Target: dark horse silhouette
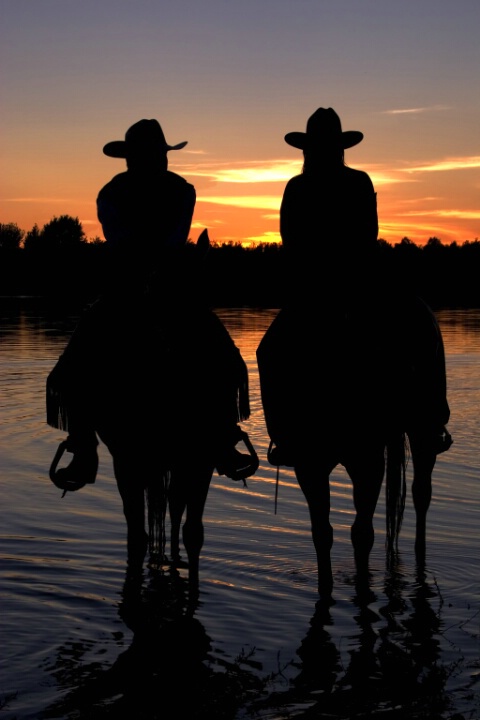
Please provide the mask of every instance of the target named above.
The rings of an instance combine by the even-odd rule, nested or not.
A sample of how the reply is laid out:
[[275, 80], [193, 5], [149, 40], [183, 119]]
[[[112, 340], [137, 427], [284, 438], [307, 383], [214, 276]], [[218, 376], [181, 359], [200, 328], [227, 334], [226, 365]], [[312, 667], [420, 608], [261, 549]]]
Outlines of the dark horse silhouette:
[[445, 357], [441, 332], [433, 312], [420, 298], [404, 296], [394, 304], [350, 307], [347, 312], [328, 317], [303, 310], [285, 309], [280, 311], [265, 334], [257, 350], [262, 400], [270, 442], [269, 459], [272, 465], [292, 466], [309, 507], [312, 536], [318, 563], [318, 589], [321, 596], [330, 596], [334, 587], [330, 554], [334, 532], [329, 521], [330, 507], [329, 475], [338, 464], [343, 465], [352, 481], [356, 516], [350, 531], [358, 572], [368, 572], [368, 559], [374, 540], [373, 518], [384, 477], [386, 481], [386, 539], [389, 559], [394, 556], [402, 523], [406, 492], [405, 468], [410, 452], [414, 471], [412, 491], [416, 514], [416, 551], [420, 556], [425, 550], [426, 519], [431, 497], [432, 473], [438, 452], [448, 449], [452, 441], [444, 426], [449, 418], [446, 390]]
[[[169, 266], [165, 277], [157, 281], [146, 295], [119, 308], [118, 301], [111, 307], [108, 298], [99, 300], [86, 310], [65, 351], [47, 379], [47, 422], [53, 427], [69, 431], [68, 406], [78, 405], [79, 398], [88, 409], [87, 422], [109, 450], [127, 524], [128, 565], [133, 571], [141, 569], [147, 552], [160, 563], [171, 562], [175, 566], [187, 565], [192, 596], [198, 592], [200, 555], [204, 540], [203, 514], [210, 483], [214, 470], [235, 480], [244, 480], [258, 469], [258, 457], [246, 434], [238, 423], [249, 418], [250, 411], [247, 366], [222, 321], [195, 294], [198, 257], [194, 245]], [[68, 438], [60, 446], [50, 470], [51, 480], [64, 492], [84, 486], [64, 479], [59, 464], [63, 451], [68, 450]], [[222, 461], [226, 443], [235, 450], [234, 467]], [[167, 512], [170, 520], [170, 561], [165, 554]], [[180, 554], [181, 534], [188, 562], [184, 563]], [[247, 453], [236, 450], [235, 443], [246, 445]], [[79, 372], [72, 372], [71, 362]]]

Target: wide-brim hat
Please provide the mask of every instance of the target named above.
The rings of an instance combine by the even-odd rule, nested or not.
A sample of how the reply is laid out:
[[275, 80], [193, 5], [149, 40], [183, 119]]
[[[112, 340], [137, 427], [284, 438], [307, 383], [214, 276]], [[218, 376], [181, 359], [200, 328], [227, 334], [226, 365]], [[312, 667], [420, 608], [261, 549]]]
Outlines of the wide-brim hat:
[[298, 149], [303, 150], [320, 145], [336, 145], [346, 149], [354, 146], [361, 142], [363, 138], [363, 133], [356, 131], [342, 131], [341, 121], [336, 112], [331, 108], [319, 108], [315, 112], [307, 121], [306, 132], [291, 132], [285, 135], [285, 141], [290, 145]]
[[157, 120], [153, 119], [142, 119], [130, 127], [125, 134], [125, 140], [111, 141], [104, 146], [103, 151], [107, 156], [117, 158], [125, 158], [130, 157], [148, 152], [167, 152], [171, 150], [177, 150], [181, 149], [187, 145], [187, 140], [174, 145], [169, 145], [166, 141], [165, 136], [161, 127]]

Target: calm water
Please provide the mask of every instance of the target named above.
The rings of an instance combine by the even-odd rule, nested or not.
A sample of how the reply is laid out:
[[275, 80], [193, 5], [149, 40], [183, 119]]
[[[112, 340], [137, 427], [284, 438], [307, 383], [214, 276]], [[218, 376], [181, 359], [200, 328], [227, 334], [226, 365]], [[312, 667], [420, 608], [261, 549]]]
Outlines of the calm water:
[[[356, 586], [349, 532], [353, 512], [350, 481], [340, 467], [333, 476], [332, 509], [335, 604], [327, 610], [317, 608], [315, 561], [305, 503], [291, 471], [281, 470], [277, 514], [274, 506], [276, 470], [266, 463], [267, 438], [261, 409], [255, 351], [276, 310], [218, 310], [243, 354], [250, 372], [252, 418], [244, 425], [262, 458], [258, 472], [245, 487], [215, 474], [205, 510], [205, 543], [201, 563], [201, 597], [193, 621], [182, 615], [183, 577], [174, 593], [170, 577], [146, 568], [140, 588], [125, 585], [125, 526], [108, 452], [100, 445], [100, 467], [96, 484], [63, 498], [48, 479], [48, 467], [63, 434], [45, 425], [44, 382], [73, 328], [75, 318], [37, 307], [31, 300], [15, 303], [0, 300], [0, 424], [2, 501], [0, 508], [0, 564], [1, 638], [0, 716], [6, 720], [33, 718], [118, 718], [123, 711], [135, 718], [178, 717], [187, 706], [190, 716], [217, 718], [296, 718], [310, 709], [309, 717], [453, 717], [455, 712], [468, 719], [480, 717], [480, 594], [479, 590], [480, 524], [478, 443], [480, 418], [480, 310], [437, 312], [445, 339], [453, 448], [437, 460], [428, 526], [427, 562], [423, 574], [416, 567], [413, 549], [414, 519], [410, 497], [400, 541], [400, 565], [391, 573], [384, 565], [384, 497], [379, 501], [370, 588], [362, 591]], [[202, 716], [201, 704], [211, 702]]]

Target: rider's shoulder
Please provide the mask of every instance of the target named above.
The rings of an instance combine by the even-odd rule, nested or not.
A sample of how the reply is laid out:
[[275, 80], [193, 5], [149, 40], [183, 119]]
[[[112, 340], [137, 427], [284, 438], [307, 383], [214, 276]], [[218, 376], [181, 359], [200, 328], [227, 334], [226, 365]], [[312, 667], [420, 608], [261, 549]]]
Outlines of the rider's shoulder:
[[130, 179], [129, 175], [127, 171], [125, 171], [116, 175], [112, 178], [100, 189], [99, 193], [99, 197], [106, 195], [125, 187], [130, 183]]
[[293, 192], [297, 190], [302, 190], [306, 185], [307, 187], [309, 183], [307, 178], [303, 173], [298, 175], [291, 177], [286, 184], [285, 188], [285, 192]]
[[351, 180], [358, 183], [368, 187], [373, 185], [372, 181], [369, 175], [365, 171], [354, 168], [345, 165], [344, 170], [345, 175]]
[[168, 170], [165, 174], [166, 181], [172, 184], [176, 184], [180, 186], [186, 186], [191, 185], [185, 178], [178, 174], [172, 171]]

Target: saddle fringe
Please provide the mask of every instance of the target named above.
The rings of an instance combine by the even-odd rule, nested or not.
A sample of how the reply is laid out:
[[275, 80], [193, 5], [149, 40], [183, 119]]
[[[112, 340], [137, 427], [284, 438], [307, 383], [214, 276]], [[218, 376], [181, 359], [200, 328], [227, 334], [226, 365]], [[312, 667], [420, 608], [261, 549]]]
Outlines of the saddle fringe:
[[249, 382], [248, 369], [246, 363], [240, 355], [241, 364], [240, 369], [240, 377], [238, 385], [237, 398], [237, 409], [238, 421], [245, 421], [249, 419], [251, 413], [249, 395]]
[[61, 356], [54, 368], [47, 377], [46, 388], [46, 416], [47, 424], [53, 428], [69, 432], [71, 419], [69, 417], [67, 398], [63, 389], [65, 386], [65, 375], [62, 371], [63, 365], [63, 356]]

